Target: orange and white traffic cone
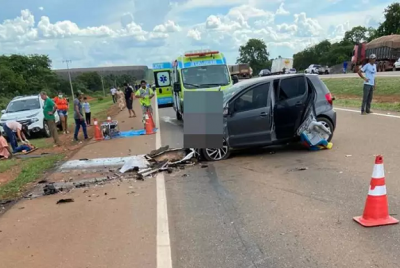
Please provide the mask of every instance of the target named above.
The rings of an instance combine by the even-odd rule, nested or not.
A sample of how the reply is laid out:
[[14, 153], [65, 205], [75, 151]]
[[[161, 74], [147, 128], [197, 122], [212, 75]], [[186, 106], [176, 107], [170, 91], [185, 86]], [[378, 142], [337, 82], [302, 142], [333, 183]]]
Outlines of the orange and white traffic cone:
[[155, 124], [153, 120], [152, 115], [150, 112], [147, 112], [147, 114], [149, 118], [151, 124], [153, 128], [155, 128]]
[[387, 192], [386, 190], [384, 168], [383, 161], [383, 157], [379, 155], [376, 158], [367, 198], [363, 215], [358, 217], [352, 218], [357, 222], [363, 226], [368, 227], [380, 226], [385, 225], [396, 224], [400, 221], [394, 218], [389, 215], [388, 208]]
[[146, 112], [145, 117], [145, 125], [146, 135], [154, 134], [155, 132], [153, 130], [153, 126], [151, 122], [150, 123], [150, 118], [148, 114]]
[[95, 140], [99, 141], [104, 139], [104, 138], [101, 131], [96, 118], [94, 118], [94, 124], [95, 130], [94, 137], [95, 135]]

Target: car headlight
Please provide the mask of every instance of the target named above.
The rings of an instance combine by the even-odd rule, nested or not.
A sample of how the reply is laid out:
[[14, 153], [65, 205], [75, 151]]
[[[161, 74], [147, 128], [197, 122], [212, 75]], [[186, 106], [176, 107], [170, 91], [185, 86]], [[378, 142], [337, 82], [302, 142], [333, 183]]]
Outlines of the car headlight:
[[29, 122], [34, 123], [39, 121], [39, 119], [37, 118], [33, 118], [29, 120], [31, 121]]

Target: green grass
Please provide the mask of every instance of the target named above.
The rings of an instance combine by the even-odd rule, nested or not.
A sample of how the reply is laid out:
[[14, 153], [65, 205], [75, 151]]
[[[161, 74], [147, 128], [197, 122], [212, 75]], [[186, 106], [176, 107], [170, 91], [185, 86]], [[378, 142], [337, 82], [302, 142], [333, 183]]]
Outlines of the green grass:
[[18, 161], [15, 159], [12, 159], [8, 160], [4, 160], [0, 161], [0, 173], [4, 172], [13, 167], [14, 166], [18, 165]]
[[15, 179], [0, 187], [0, 200], [15, 198], [19, 196], [24, 190], [24, 188], [27, 184], [35, 181], [43, 175], [43, 172], [53, 167], [57, 161], [63, 159], [64, 155], [60, 154], [61, 155], [49, 156], [45, 156], [40, 158], [36, 158], [20, 160], [15, 159], [10, 161], [11, 162], [16, 161], [21, 167], [21, 171]]
[[[104, 115], [107, 111], [113, 104], [111, 97], [104, 97], [106, 98], [99, 97], [99, 99], [97, 99], [89, 101], [89, 103], [91, 107], [91, 116], [92, 118], [104, 116]], [[73, 102], [71, 102], [68, 113], [68, 125], [73, 124], [74, 124], [74, 120], [73, 116], [74, 112]]]
[[[322, 78], [322, 79], [336, 99], [334, 103], [339, 106], [346, 107], [353, 107], [357, 108], [361, 107], [361, 102], [363, 94], [363, 81], [359, 78]], [[374, 92], [374, 96], [372, 104], [372, 109], [386, 111], [400, 111], [400, 77], [377, 77], [376, 89]]]
[[[389, 103], [385, 102], [381, 103], [376, 103], [372, 102], [371, 107], [372, 110], [392, 111], [399, 112], [400, 112], [400, 103]], [[360, 108], [361, 106], [361, 100], [355, 99], [337, 99], [334, 101], [334, 105], [337, 106], [345, 107]]]
[[[363, 80], [360, 78], [321, 78], [334, 96], [355, 96], [362, 97], [363, 91]], [[375, 92], [374, 93], [375, 96], [387, 96], [391, 95], [400, 96], [400, 78], [396, 77], [377, 77], [376, 82], [377, 83]]]

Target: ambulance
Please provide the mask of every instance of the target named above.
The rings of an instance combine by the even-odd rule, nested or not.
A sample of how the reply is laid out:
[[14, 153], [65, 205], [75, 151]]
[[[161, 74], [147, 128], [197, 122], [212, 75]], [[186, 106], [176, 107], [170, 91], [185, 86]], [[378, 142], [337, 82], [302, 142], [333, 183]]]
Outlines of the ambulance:
[[188, 51], [183, 55], [178, 57], [173, 63], [172, 69], [173, 93], [173, 105], [178, 120], [182, 120], [184, 111], [184, 95], [185, 91], [214, 91], [223, 90], [232, 85], [232, 81], [226, 60], [223, 54], [218, 51], [212, 50], [201, 50], [199, 51]]
[[157, 103], [159, 107], [161, 106], [165, 107], [166, 106], [173, 106], [173, 92], [171, 82], [172, 62], [163, 62], [161, 63], [153, 63], [154, 82], [155, 81], [154, 85], [157, 96]]

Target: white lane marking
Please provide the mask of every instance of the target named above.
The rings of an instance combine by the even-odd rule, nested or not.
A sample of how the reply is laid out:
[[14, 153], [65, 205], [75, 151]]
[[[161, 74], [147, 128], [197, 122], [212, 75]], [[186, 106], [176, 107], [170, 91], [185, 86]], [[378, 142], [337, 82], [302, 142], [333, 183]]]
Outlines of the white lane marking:
[[[157, 260], [157, 268], [172, 268], [172, 263], [171, 250], [169, 230], [168, 215], [167, 208], [167, 202], [164, 173], [160, 172], [157, 176], [156, 180], [157, 198]], [[158, 130], [156, 133], [156, 149], [161, 148], [161, 131], [160, 126], [158, 105], [154, 105], [156, 106], [155, 113], [156, 124], [158, 125]]]
[[[396, 118], [400, 118], [400, 116], [396, 115], [387, 114], [377, 113], [373, 113], [372, 115], [380, 116], [389, 117]], [[348, 109], [342, 108], [336, 108], [335, 106], [334, 110], [344, 111], [357, 113], [361, 113], [360, 111]]]

